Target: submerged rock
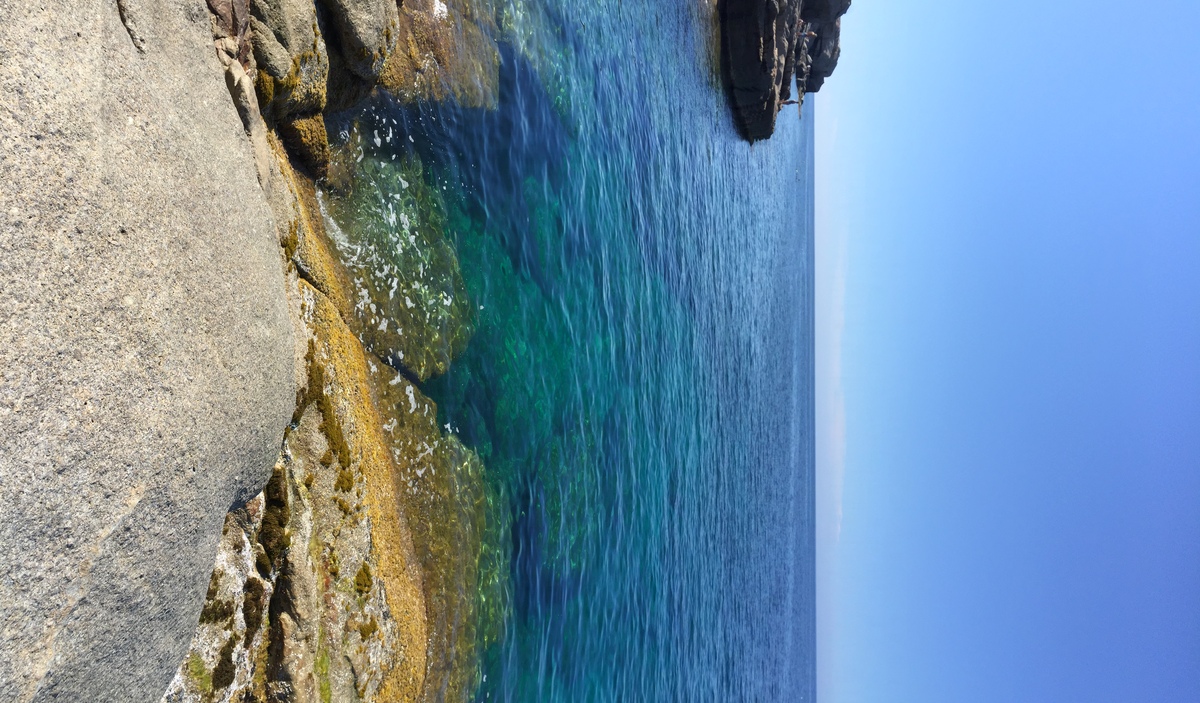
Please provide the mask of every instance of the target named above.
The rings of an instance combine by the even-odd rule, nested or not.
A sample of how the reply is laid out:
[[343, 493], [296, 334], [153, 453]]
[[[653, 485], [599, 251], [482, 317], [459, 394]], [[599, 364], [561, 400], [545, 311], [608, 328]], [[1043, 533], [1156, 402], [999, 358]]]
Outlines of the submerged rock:
[[[427, 184], [421, 161], [414, 155], [405, 155], [393, 161], [358, 151], [361, 161], [357, 164], [348, 195], [328, 197], [328, 228], [352, 282], [354, 315], [365, 347], [395, 367], [405, 369], [422, 381], [445, 372], [451, 361], [462, 353], [473, 331], [470, 302], [465, 289], [454, 249], [446, 237], [444, 207], [435, 190]], [[381, 142], [391, 137], [376, 130], [371, 138]]]
[[[279, 240], [298, 277], [293, 317], [303, 322], [297, 336], [313, 340], [307, 356], [297, 361], [308, 383], [272, 480], [259, 500], [267, 506], [259, 523], [231, 516], [213, 571], [214, 590], [204, 608], [208, 614], [241, 607], [234, 593], [259, 578], [270, 603], [259, 640], [245, 637], [237, 615], [216, 624], [202, 617], [164, 701], [450, 700], [467, 696], [477, 683], [478, 645], [499, 638], [506, 544], [483, 550], [484, 513], [464, 519], [473, 510], [500, 510], [498, 501], [486, 501], [479, 457], [437, 429], [435, 409], [415, 423], [405, 389], [424, 402], [424, 395], [380, 360], [380, 356], [419, 379], [444, 371], [471, 335], [471, 313], [454, 252], [446, 237], [441, 201], [415, 158], [394, 163], [363, 155], [364, 135], [355, 134], [350, 146], [313, 158], [326, 142], [322, 113], [308, 113], [276, 95], [259, 101], [276, 130], [264, 139], [271, 161], [263, 169], [276, 218], [284, 225]], [[257, 545], [255, 576], [229, 570], [238, 545]], [[313, 180], [291, 165], [298, 161], [313, 176], [328, 170], [328, 196], [319, 196]], [[257, 2], [254, 21], [268, 27], [280, 23]], [[415, 472], [428, 461], [436, 466], [414, 490]], [[338, 55], [331, 56], [329, 85], [346, 78], [337, 76]], [[264, 82], [260, 68], [258, 85], [276, 91], [286, 83]], [[490, 525], [504, 520], [489, 512]], [[324, 42], [314, 25], [314, 42]]]
[[380, 77], [380, 85], [400, 99], [408, 101], [454, 99], [463, 106], [495, 108], [498, 98], [499, 72], [499, 52], [494, 38], [497, 32], [491, 9], [485, 0], [411, 0], [401, 3], [399, 16], [401, 41], [389, 56]]
[[275, 223], [257, 178], [253, 152], [214, 50], [209, 12], [202, 3], [81, 0], [68, 8], [51, 3], [7, 3], [0, 29], [0, 268], [0, 530], [0, 701], [144, 701], [158, 698], [182, 659], [206, 594], [222, 523], [229, 508], [252, 498], [267, 480], [294, 402], [293, 344]]
[[387, 367], [379, 367], [375, 375], [383, 409], [395, 419], [384, 427], [398, 472], [399, 490], [411, 527], [416, 555], [423, 571], [429, 635], [423, 701], [469, 701], [479, 683], [479, 659], [482, 652], [500, 639], [508, 606], [507, 589], [509, 562], [508, 503], [485, 482], [484, 466], [475, 452], [465, 447], [447, 425], [445, 433], [437, 426], [438, 407], [413, 384]]
[[[273, 476], [264, 493], [228, 517], [207, 600], [189, 650], [162, 703], [206, 703], [212, 701], [466, 700], [478, 683], [478, 652], [501, 637], [508, 571], [507, 503], [488, 490], [479, 457], [437, 426], [437, 407], [414, 385], [367, 352], [344, 321], [335, 301], [304, 281], [297, 281], [302, 337], [310, 337], [307, 384]], [[295, 260], [305, 263], [301, 271], [337, 271], [338, 261], [313, 265], [314, 254], [326, 248], [324, 236], [301, 223]], [[343, 278], [334, 274], [321, 284], [336, 294]], [[251, 634], [263, 599], [270, 604], [261, 617], [261, 633]]]
[[[736, 123], [743, 136], [750, 141], [768, 138], [773, 133], [777, 114], [790, 100], [791, 85], [794, 78], [802, 92], [817, 92], [835, 68], [840, 51], [840, 18], [850, 7], [850, 0], [727, 0], [722, 17], [725, 74]], [[804, 100], [801, 94], [796, 102]]]

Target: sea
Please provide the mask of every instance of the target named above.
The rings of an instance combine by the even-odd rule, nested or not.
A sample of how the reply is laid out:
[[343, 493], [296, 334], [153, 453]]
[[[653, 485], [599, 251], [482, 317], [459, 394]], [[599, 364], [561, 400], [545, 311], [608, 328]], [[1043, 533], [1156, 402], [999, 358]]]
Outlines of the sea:
[[379, 181], [381, 198], [396, 197], [416, 177], [437, 202], [441, 227], [456, 259], [470, 307], [472, 335], [446, 371], [418, 384], [438, 406], [439, 423], [480, 457], [490, 517], [478, 564], [488, 589], [471, 612], [475, 671], [465, 689], [445, 696], [475, 701], [813, 701], [815, 697], [813, 226], [813, 108], [785, 108], [772, 138], [751, 144], [738, 137], [721, 79], [715, 8], [654, 0], [501, 0], [496, 8], [499, 79], [493, 106], [471, 107], [450, 99], [414, 103], [380, 95], [353, 118], [378, 163], [410, 163], [407, 177]]

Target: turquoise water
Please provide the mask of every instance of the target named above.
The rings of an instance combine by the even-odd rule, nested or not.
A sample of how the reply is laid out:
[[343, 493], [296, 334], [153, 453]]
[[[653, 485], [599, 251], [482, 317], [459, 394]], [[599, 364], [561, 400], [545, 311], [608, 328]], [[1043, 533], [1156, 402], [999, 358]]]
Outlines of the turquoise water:
[[370, 178], [381, 204], [415, 197], [412, 214], [435, 224], [454, 250], [462, 280], [445, 278], [430, 300], [447, 299], [435, 332], [467, 314], [470, 339], [445, 372], [419, 384], [439, 407], [439, 421], [481, 457], [487, 489], [488, 525], [480, 565], [491, 588], [473, 616], [478, 671], [461, 697], [481, 701], [812, 701], [815, 689], [812, 386], [812, 121], [786, 112], [773, 139], [751, 146], [739, 139], [712, 68], [710, 13], [656, 0], [578, 5], [549, 1], [500, 6], [500, 84], [496, 109], [472, 109], [448, 103], [404, 105], [383, 96], [354, 117], [367, 145], [359, 178]]

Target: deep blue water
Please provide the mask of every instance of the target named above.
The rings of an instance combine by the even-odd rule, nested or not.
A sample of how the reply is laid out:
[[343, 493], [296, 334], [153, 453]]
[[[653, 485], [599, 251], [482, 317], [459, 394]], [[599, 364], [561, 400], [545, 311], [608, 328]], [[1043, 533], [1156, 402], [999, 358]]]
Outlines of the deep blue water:
[[625, 0], [577, 5], [560, 0], [499, 6], [516, 17], [501, 34], [500, 100], [495, 110], [461, 108], [452, 103], [402, 105], [383, 96], [358, 118], [363, 132], [386, 135], [367, 158], [420, 164], [426, 185], [442, 200], [445, 235], [454, 247], [474, 317], [474, 336], [447, 372], [420, 385], [439, 405], [439, 418], [483, 459], [494, 532], [483, 560], [495, 568], [504, 597], [476, 616], [494, 619], [493, 638], [480, 637], [477, 701], [812, 701], [815, 694], [813, 488], [812, 115], [782, 114], [775, 137], [752, 147], [738, 137], [712, 66], [709, 14], [658, 0]]

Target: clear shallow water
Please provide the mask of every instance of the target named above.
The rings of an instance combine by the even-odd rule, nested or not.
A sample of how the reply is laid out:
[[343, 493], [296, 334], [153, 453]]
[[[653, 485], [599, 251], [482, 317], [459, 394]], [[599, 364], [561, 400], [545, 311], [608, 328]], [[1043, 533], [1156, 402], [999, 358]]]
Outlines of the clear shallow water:
[[[810, 121], [783, 114], [775, 137], [752, 147], [738, 138], [711, 67], [709, 16], [657, 0], [606, 2], [582, 7], [550, 1], [497, 6], [502, 22], [499, 101], [494, 111], [448, 104], [401, 105], [383, 96], [362, 114], [344, 116], [365, 138], [356, 192], [372, 194], [359, 219], [342, 229], [378, 230], [395, 266], [421, 269], [417, 281], [446, 256], [420, 256], [421, 242], [448, 241], [461, 273], [461, 283], [440, 274], [411, 309], [438, 306], [432, 330], [464, 323], [472, 334], [460, 353], [462, 333], [443, 346], [450, 368], [419, 385], [438, 405], [439, 420], [481, 457], [486, 519], [482, 538], [459, 547], [479, 551], [474, 609], [441, 625], [475, 642], [459, 652], [478, 665], [460, 692], [450, 685], [447, 699], [518, 701], [814, 700], [815, 683], [812, 488], [812, 134]], [[394, 328], [419, 324], [406, 317], [388, 320]]]

